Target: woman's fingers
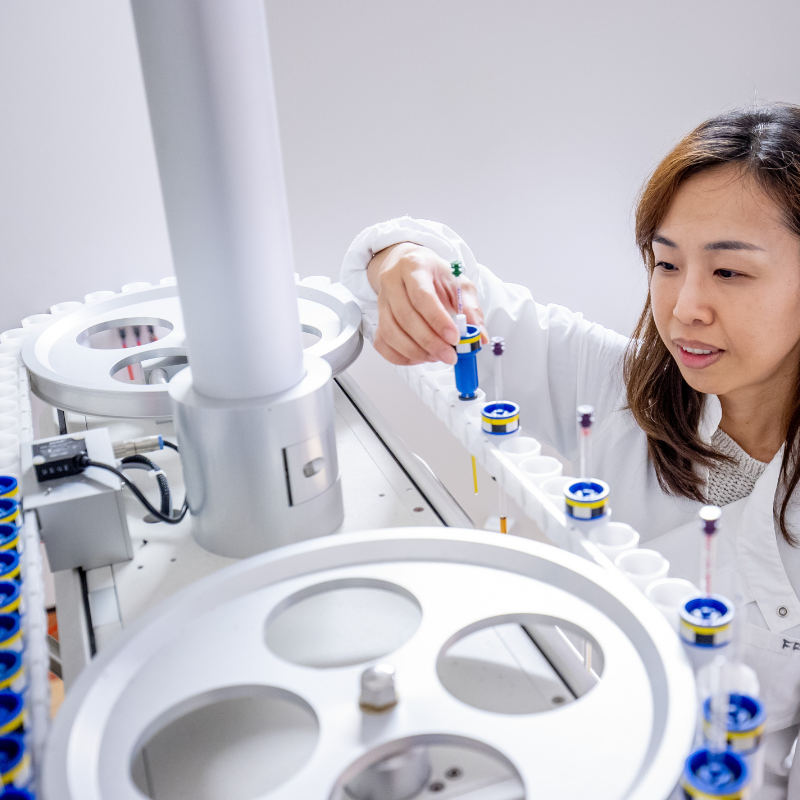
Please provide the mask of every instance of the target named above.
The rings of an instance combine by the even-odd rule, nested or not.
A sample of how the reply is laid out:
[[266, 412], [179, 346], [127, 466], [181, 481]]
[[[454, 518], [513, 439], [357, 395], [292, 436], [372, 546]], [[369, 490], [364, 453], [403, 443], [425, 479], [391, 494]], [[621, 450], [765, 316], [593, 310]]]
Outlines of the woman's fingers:
[[453, 363], [455, 358], [453, 346], [442, 338], [429, 323], [430, 316], [434, 312], [442, 313], [453, 330], [450, 338], [457, 342], [459, 333], [435, 296], [431, 296], [415, 287], [412, 281], [411, 288], [412, 294], [405, 292], [397, 292], [390, 299], [392, 314], [399, 327], [419, 346], [423, 349], [431, 360]]
[[464, 310], [468, 323], [476, 325], [481, 329], [482, 339], [483, 344], [489, 342], [488, 336], [484, 321], [484, 316], [479, 304], [477, 293], [477, 289], [471, 281], [464, 280], [462, 287], [462, 302]]
[[458, 340], [457, 328], [437, 296], [431, 276], [432, 265], [421, 261], [416, 253], [414, 258], [410, 258], [385, 272], [381, 281], [381, 291], [378, 298], [379, 327], [387, 314], [383, 337], [386, 343], [406, 357], [420, 359], [421, 354], [410, 346], [408, 339], [425, 353], [425, 360], [453, 363], [455, 359], [453, 346], [440, 335], [439, 330], [454, 342]]
[[434, 360], [436, 359], [411, 337], [403, 324], [399, 323], [394, 313], [392, 305], [388, 300], [383, 302], [379, 314], [378, 332], [382, 340], [394, 351], [413, 362], [418, 363]]
[[[420, 269], [412, 272], [405, 279], [404, 284], [410, 304], [425, 323], [434, 338], [428, 342], [430, 346], [424, 345], [432, 352], [443, 353], [443, 347], [452, 346], [458, 343], [459, 337], [458, 330], [442, 300], [450, 300], [447, 296], [440, 298], [434, 278], [430, 271]], [[439, 360], [446, 360], [440, 355]]]
[[411, 360], [402, 355], [395, 350], [383, 340], [380, 327], [376, 332], [373, 344], [375, 350], [389, 362], [397, 365], [406, 366], [419, 364], [423, 362]]
[[482, 313], [478, 304], [476, 286], [463, 277], [458, 285], [450, 274], [449, 263], [427, 248], [407, 243], [383, 251], [374, 257], [370, 267], [373, 271], [371, 283], [378, 293], [379, 324], [375, 339], [375, 348], [393, 363], [421, 363], [427, 361], [442, 361], [451, 365], [457, 361], [454, 346], [459, 340], [458, 329], [450, 314], [456, 310], [457, 286], [461, 287], [463, 311], [470, 323], [480, 326], [484, 340], [486, 336]]

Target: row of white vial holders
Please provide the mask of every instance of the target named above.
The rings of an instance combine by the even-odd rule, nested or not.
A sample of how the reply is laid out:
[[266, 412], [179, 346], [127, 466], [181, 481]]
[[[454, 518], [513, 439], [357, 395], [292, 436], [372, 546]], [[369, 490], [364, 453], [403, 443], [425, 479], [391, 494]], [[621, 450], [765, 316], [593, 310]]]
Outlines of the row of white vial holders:
[[697, 588], [687, 580], [668, 577], [669, 563], [659, 552], [638, 547], [640, 535], [628, 524], [609, 521], [588, 529], [585, 536], [566, 515], [564, 488], [579, 478], [563, 476], [563, 467], [559, 459], [541, 454], [541, 444], [535, 439], [524, 435], [523, 431], [505, 436], [487, 434], [481, 428], [481, 410], [487, 399], [480, 389], [474, 401], [459, 401], [454, 368], [442, 363], [397, 368], [410, 387], [461, 442], [464, 446], [553, 543], [608, 567], [610, 561], [655, 604], [677, 632], [679, 627], [679, 607], [688, 595], [697, 594]]

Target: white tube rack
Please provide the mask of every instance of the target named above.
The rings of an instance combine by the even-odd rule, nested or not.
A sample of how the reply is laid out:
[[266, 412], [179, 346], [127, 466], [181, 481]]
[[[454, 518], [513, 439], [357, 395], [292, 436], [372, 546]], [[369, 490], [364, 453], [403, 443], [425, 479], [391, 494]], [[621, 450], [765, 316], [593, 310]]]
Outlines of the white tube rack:
[[460, 441], [467, 450], [492, 476], [507, 494], [555, 545], [593, 560], [606, 567], [614, 566], [609, 559], [570, 523], [564, 511], [557, 507], [508, 455], [493, 441], [494, 437], [482, 431], [479, 410], [485, 402], [478, 399], [464, 403], [457, 399], [457, 392], [440, 379], [453, 373], [453, 368], [442, 369], [442, 365], [420, 365], [415, 366], [398, 366], [397, 371], [410, 387]]

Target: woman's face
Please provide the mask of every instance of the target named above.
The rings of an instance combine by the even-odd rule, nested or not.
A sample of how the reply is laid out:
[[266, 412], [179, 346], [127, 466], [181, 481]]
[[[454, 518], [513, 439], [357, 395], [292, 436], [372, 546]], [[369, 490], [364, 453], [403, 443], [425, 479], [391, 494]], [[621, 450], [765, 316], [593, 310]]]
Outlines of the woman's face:
[[680, 186], [668, 212], [653, 241], [655, 265], [650, 288], [653, 313], [657, 329], [689, 385], [700, 392], [723, 396], [770, 391], [772, 387], [783, 387], [796, 376], [800, 359], [800, 240], [782, 222], [780, 209], [748, 178], [741, 179], [737, 168], [727, 166], [698, 173]]

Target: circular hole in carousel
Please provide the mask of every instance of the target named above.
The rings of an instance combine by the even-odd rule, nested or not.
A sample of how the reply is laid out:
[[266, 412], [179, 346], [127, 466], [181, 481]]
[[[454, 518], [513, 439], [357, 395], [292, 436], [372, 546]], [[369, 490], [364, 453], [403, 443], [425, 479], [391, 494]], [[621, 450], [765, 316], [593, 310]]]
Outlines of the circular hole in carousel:
[[445, 689], [462, 702], [485, 711], [508, 714], [529, 714], [547, 711], [567, 705], [590, 691], [600, 681], [603, 670], [603, 653], [596, 640], [584, 630], [565, 620], [530, 614], [514, 614], [480, 621], [458, 632], [441, 649], [437, 662], [438, 677]]
[[399, 586], [385, 581], [366, 578], [354, 578], [324, 582], [301, 590], [281, 602], [268, 617], [265, 626], [265, 643], [274, 654], [290, 663], [319, 668], [331, 668], [355, 665], [388, 655], [411, 638], [419, 626], [422, 616], [421, 606], [411, 593]]
[[173, 325], [168, 320], [152, 317], [130, 317], [106, 321], [92, 326], [79, 333], [76, 339], [77, 343], [85, 347], [93, 349], [123, 349], [145, 345], [162, 339], [173, 331]]
[[316, 344], [322, 337], [322, 331], [314, 326], [307, 324], [301, 324], [302, 332], [303, 348], [306, 349]]
[[137, 788], [147, 797], [156, 800], [252, 800], [274, 790], [298, 772], [308, 760], [316, 747], [319, 733], [318, 719], [309, 704], [293, 693], [272, 687], [260, 686], [234, 686], [216, 690], [190, 699], [171, 709], [153, 724], [136, 751], [131, 767], [131, 776]]

